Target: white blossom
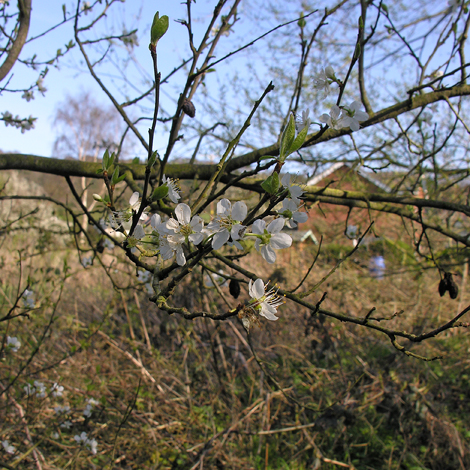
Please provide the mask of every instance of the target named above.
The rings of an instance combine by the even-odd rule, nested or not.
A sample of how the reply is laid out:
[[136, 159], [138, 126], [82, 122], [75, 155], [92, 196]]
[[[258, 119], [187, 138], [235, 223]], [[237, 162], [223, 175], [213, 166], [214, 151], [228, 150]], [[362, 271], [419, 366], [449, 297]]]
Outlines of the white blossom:
[[208, 224], [207, 229], [214, 234], [212, 241], [212, 248], [217, 250], [227, 243], [231, 237], [234, 245], [239, 249], [243, 249], [238, 240], [242, 240], [246, 227], [240, 224], [247, 216], [247, 207], [245, 203], [241, 201], [236, 202], [233, 206], [228, 199], [223, 199], [217, 203], [217, 215], [215, 219]]
[[168, 194], [169, 199], [174, 203], [178, 203], [178, 201], [181, 197], [179, 193], [179, 189], [175, 180], [168, 178], [164, 175], [163, 176], [163, 184], [167, 185], [169, 191]]
[[187, 239], [195, 245], [201, 243], [204, 238], [202, 231], [204, 224], [202, 218], [196, 215], [191, 218], [191, 209], [187, 204], [181, 203], [175, 209], [175, 213], [177, 220], [170, 218], [166, 224], [167, 229], [173, 233], [170, 237], [180, 240], [183, 239], [183, 243]]
[[297, 132], [299, 132], [306, 127], [310, 127], [311, 121], [309, 117], [309, 109], [302, 111], [301, 117], [297, 117], [296, 122], [296, 128]]
[[337, 105], [333, 105], [330, 110], [329, 115], [323, 113], [319, 118], [320, 122], [326, 123], [329, 127], [338, 130], [347, 126], [343, 125], [342, 116], [340, 119], [341, 109]]
[[54, 383], [51, 389], [52, 395], [55, 397], [60, 397], [63, 395], [64, 387], [56, 383]]
[[369, 115], [365, 111], [361, 111], [362, 105], [359, 101], [354, 101], [348, 106], [343, 106], [343, 112], [341, 118], [342, 127], [349, 127], [353, 131], [359, 130], [360, 126], [360, 122], [365, 121], [369, 119]]
[[16, 338], [18, 337], [13, 337], [7, 336], [7, 341], [6, 345], [9, 350], [16, 353], [19, 349], [21, 346], [21, 342]]
[[291, 180], [290, 174], [286, 174], [282, 176], [281, 181], [282, 186], [286, 188], [288, 190], [288, 194], [291, 199], [297, 206], [301, 204], [300, 198], [304, 192], [300, 186], [299, 185], [291, 184], [290, 180]]
[[26, 289], [23, 294], [22, 296], [23, 306], [26, 308], [32, 309], [35, 308], [34, 292], [30, 290]]
[[258, 279], [254, 283], [251, 279], [249, 282], [249, 294], [252, 298], [248, 305], [253, 310], [269, 320], [274, 321], [278, 319], [276, 315], [278, 307], [285, 302], [277, 295], [277, 290], [272, 287], [269, 291], [265, 291], [268, 284], [265, 285], [262, 279]]
[[313, 86], [321, 92], [321, 98], [324, 99], [329, 95], [330, 91], [330, 84], [337, 79], [336, 78], [332, 66], [328, 66], [324, 69], [322, 68], [319, 73], [314, 76], [313, 81]]
[[28, 102], [34, 99], [34, 94], [32, 90], [28, 90], [23, 93], [22, 98], [26, 100]]
[[286, 219], [286, 224], [289, 228], [293, 228], [297, 227], [297, 224], [306, 222], [308, 219], [308, 215], [304, 212], [299, 212], [299, 207], [296, 202], [287, 198], [282, 201], [283, 206], [277, 213], [282, 216]]
[[80, 435], [76, 435], [75, 434], [74, 439], [78, 444], [86, 446], [92, 453], [92, 454], [96, 454], [97, 452], [97, 441], [94, 439], [89, 439], [86, 432], [82, 432]]
[[254, 222], [252, 229], [253, 234], [257, 237], [255, 244], [255, 248], [260, 251], [261, 255], [270, 265], [276, 261], [276, 254], [274, 250], [290, 247], [292, 243], [292, 239], [287, 233], [280, 233], [285, 223], [285, 218], [280, 217], [275, 219], [267, 226], [265, 221], [259, 219]]
[[4, 440], [3, 442], [2, 440], [2, 445], [6, 453], [7, 452], [9, 454], [13, 454], [16, 452], [16, 448], [12, 445], [10, 444], [8, 440]]
[[82, 266], [85, 268], [92, 265], [92, 256], [88, 256], [90, 257], [83, 257], [81, 261]]
[[38, 88], [38, 91], [44, 94], [47, 90], [47, 89], [43, 84], [44, 79], [45, 78], [41, 77], [37, 80], [36, 84]]
[[37, 381], [34, 381], [34, 384], [37, 397], [42, 398], [44, 398], [46, 395], [46, 389], [45, 385], [41, 382]]

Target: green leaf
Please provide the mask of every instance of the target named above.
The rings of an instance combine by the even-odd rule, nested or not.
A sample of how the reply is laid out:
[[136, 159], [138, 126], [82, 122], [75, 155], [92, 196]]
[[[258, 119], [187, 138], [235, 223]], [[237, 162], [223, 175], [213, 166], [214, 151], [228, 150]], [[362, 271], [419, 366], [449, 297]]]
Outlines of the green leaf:
[[119, 166], [116, 166], [114, 171], [112, 175], [111, 182], [112, 185], [115, 186], [119, 177]]
[[388, 8], [386, 4], [382, 3], [381, 8], [382, 6], [383, 11], [388, 15], [388, 12], [389, 14]]
[[63, 3], [62, 8], [64, 20], [65, 22], [66, 18], [66, 5], [64, 4]]
[[140, 164], [140, 160], [139, 157], [134, 157], [132, 161], [133, 164]]
[[264, 190], [269, 194], [272, 195], [276, 194], [279, 188], [280, 184], [279, 175], [275, 172], [266, 179], [261, 185]]
[[109, 156], [109, 152], [107, 148], [104, 153], [102, 162], [103, 170], [107, 170], [108, 166]]
[[153, 201], [160, 200], [164, 198], [168, 195], [169, 189], [167, 185], [166, 184], [161, 186], [160, 186], [155, 189], [152, 195], [152, 199]]
[[288, 153], [286, 157], [299, 149], [303, 144], [304, 143], [308, 133], [308, 126], [305, 126], [299, 133], [292, 144], [288, 151]]
[[158, 157], [158, 152], [156, 151], [154, 151], [149, 159], [148, 163], [148, 167], [151, 168], [152, 168], [156, 161], [157, 155]]
[[287, 156], [287, 151], [291, 146], [294, 140], [295, 134], [295, 123], [294, 118], [292, 112], [290, 115], [289, 121], [285, 129], [281, 139], [280, 154], [280, 161], [283, 162]]
[[359, 43], [356, 46], [354, 56], [354, 58], [358, 59], [361, 54], [361, 47]]
[[169, 25], [169, 18], [165, 15], [160, 18], [159, 15], [159, 11], [155, 14], [151, 30], [151, 44], [155, 46], [157, 45], [159, 39], [167, 32]]

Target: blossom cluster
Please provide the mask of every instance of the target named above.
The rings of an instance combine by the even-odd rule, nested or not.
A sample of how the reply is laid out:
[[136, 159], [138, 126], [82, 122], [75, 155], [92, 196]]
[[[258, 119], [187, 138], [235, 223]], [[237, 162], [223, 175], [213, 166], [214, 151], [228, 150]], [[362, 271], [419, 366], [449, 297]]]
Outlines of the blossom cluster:
[[[362, 104], [358, 101], [353, 101], [347, 106], [332, 105], [329, 114], [322, 114], [319, 118], [320, 122], [327, 124], [331, 128], [339, 130], [340, 129], [349, 127], [353, 131], [359, 130], [361, 122], [365, 121], [370, 117], [367, 113], [361, 110]], [[313, 79], [313, 86], [320, 92], [320, 96], [323, 100], [328, 96], [331, 90], [331, 83], [341, 84], [340, 80], [336, 77], [334, 70], [331, 66], [327, 66], [318, 73]]]
[[23, 133], [34, 128], [34, 125], [36, 118], [31, 117], [22, 119], [17, 115], [15, 118], [10, 112], [6, 111], [2, 113], [2, 118], [1, 118], [4, 122], [6, 126], [10, 125], [17, 128], [21, 128], [21, 133]]
[[[227, 245], [242, 250], [242, 243], [250, 238], [254, 239], [256, 249], [268, 263], [274, 263], [276, 259], [276, 250], [290, 247], [293, 239], [286, 233], [281, 232], [285, 225], [294, 228], [308, 219], [307, 213], [299, 211], [303, 192], [299, 185], [291, 184], [289, 175], [283, 175], [281, 191], [287, 196], [282, 201], [282, 207], [277, 212], [277, 216], [270, 222], [260, 219], [255, 220], [251, 227], [243, 225], [249, 210], [243, 201], [238, 201], [233, 204], [228, 198], [221, 199], [217, 204], [217, 214], [205, 227], [204, 220], [198, 215], [193, 215], [189, 206], [184, 203], [178, 203], [174, 211], [174, 216], [164, 221], [159, 214], [153, 214], [150, 218], [150, 224], [145, 223], [149, 218], [148, 213], [144, 210], [133, 232], [129, 233], [133, 220], [133, 214], [138, 212], [141, 204], [138, 191], [132, 194], [127, 209], [110, 213], [109, 222], [113, 230], [121, 230], [127, 237], [127, 241], [130, 247], [137, 247], [144, 251], [153, 255], [160, 254], [164, 261], [175, 257], [178, 265], [182, 266], [186, 264], [185, 248], [191, 243], [195, 246], [207, 243], [211, 244], [212, 249], [218, 250]], [[181, 197], [173, 181], [165, 177], [164, 180], [169, 189], [168, 196], [173, 202], [177, 202]], [[146, 230], [149, 225], [151, 231]]]
[[92, 454], [96, 454], [97, 452], [97, 441], [94, 439], [89, 439], [86, 432], [82, 432], [80, 435], [76, 435], [75, 434], [74, 439], [78, 444], [83, 445], [88, 448], [91, 452]]
[[[29, 383], [24, 386], [23, 389], [27, 397], [31, 397], [35, 395], [39, 398], [43, 398], [46, 396], [47, 388], [42, 382], [38, 381], [34, 381], [33, 386]], [[51, 388], [51, 392], [54, 397], [60, 397], [63, 395], [64, 387], [56, 383], [55, 382]]]

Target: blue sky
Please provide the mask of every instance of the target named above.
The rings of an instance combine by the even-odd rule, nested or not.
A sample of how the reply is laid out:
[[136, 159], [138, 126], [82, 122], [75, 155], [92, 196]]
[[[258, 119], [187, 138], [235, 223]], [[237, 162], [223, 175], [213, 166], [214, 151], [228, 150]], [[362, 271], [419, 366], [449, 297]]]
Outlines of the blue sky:
[[[21, 130], [0, 122], [0, 149], [5, 152], [13, 151], [44, 156], [51, 156], [56, 133], [52, 125], [56, 107], [63, 102], [67, 94], [74, 95], [82, 91], [90, 91], [98, 103], [109, 104], [109, 100], [83, 66], [80, 51], [76, 47], [59, 60], [59, 68], [50, 67], [44, 82], [47, 91], [44, 96], [35, 91], [35, 99], [28, 102], [22, 98], [22, 92], [12, 93], [4, 91], [0, 97], [1, 101], [0, 112], [7, 111], [22, 118], [30, 116], [37, 117], [34, 129], [21, 134]], [[170, 27], [168, 33], [159, 43], [159, 66], [163, 77], [171, 71], [183, 56], [181, 41], [187, 42], [186, 29], [173, 20], [185, 17], [185, 7], [178, 2], [158, 1], [129, 1], [113, 5], [113, 11], [102, 25], [102, 31], [108, 27], [110, 31], [121, 32], [125, 23], [128, 30], [138, 28], [139, 47], [134, 48], [134, 53], [143, 68], [147, 69], [151, 79], [151, 60], [148, 48], [149, 26], [157, 9], [170, 17]], [[32, 57], [36, 53], [38, 61], [53, 58], [58, 48], [65, 50], [65, 46], [73, 37], [73, 25], [71, 21], [42, 37], [25, 45], [21, 55], [23, 59]], [[33, 9], [29, 37], [36, 36], [63, 20], [62, 1], [50, 0], [33, 3]], [[11, 72], [12, 77], [7, 89], [19, 89], [28, 87], [36, 82], [43, 67], [39, 68], [35, 71], [17, 62]], [[214, 2], [210, 0], [199, 0], [194, 6], [196, 20], [194, 24], [196, 35], [202, 31], [203, 21], [210, 19]], [[106, 84], [113, 88], [112, 82], [117, 80], [117, 72], [110, 67], [101, 67], [100, 71]], [[131, 67], [128, 73], [132, 80], [142, 80]], [[169, 105], [175, 96], [162, 94], [162, 100]], [[67, 2], [67, 12], [71, 14], [76, 3]], [[143, 135], [147, 136], [145, 124], [142, 128]], [[91, 15], [83, 17], [83, 24]], [[8, 78], [1, 83], [3, 87]], [[118, 96], [118, 102], [123, 98]]]

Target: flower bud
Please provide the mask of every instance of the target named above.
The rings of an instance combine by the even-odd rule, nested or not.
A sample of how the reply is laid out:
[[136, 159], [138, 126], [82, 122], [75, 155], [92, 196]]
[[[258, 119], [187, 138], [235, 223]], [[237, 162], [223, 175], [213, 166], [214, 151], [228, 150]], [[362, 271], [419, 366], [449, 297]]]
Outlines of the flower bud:
[[151, 45], [156, 46], [159, 39], [161, 39], [167, 31], [169, 26], [169, 18], [165, 15], [160, 18], [159, 15], [159, 11], [155, 14], [151, 30]]
[[194, 118], [196, 113], [196, 110], [193, 104], [190, 100], [186, 98], [184, 101], [182, 108], [186, 115], [187, 114], [190, 118]]

